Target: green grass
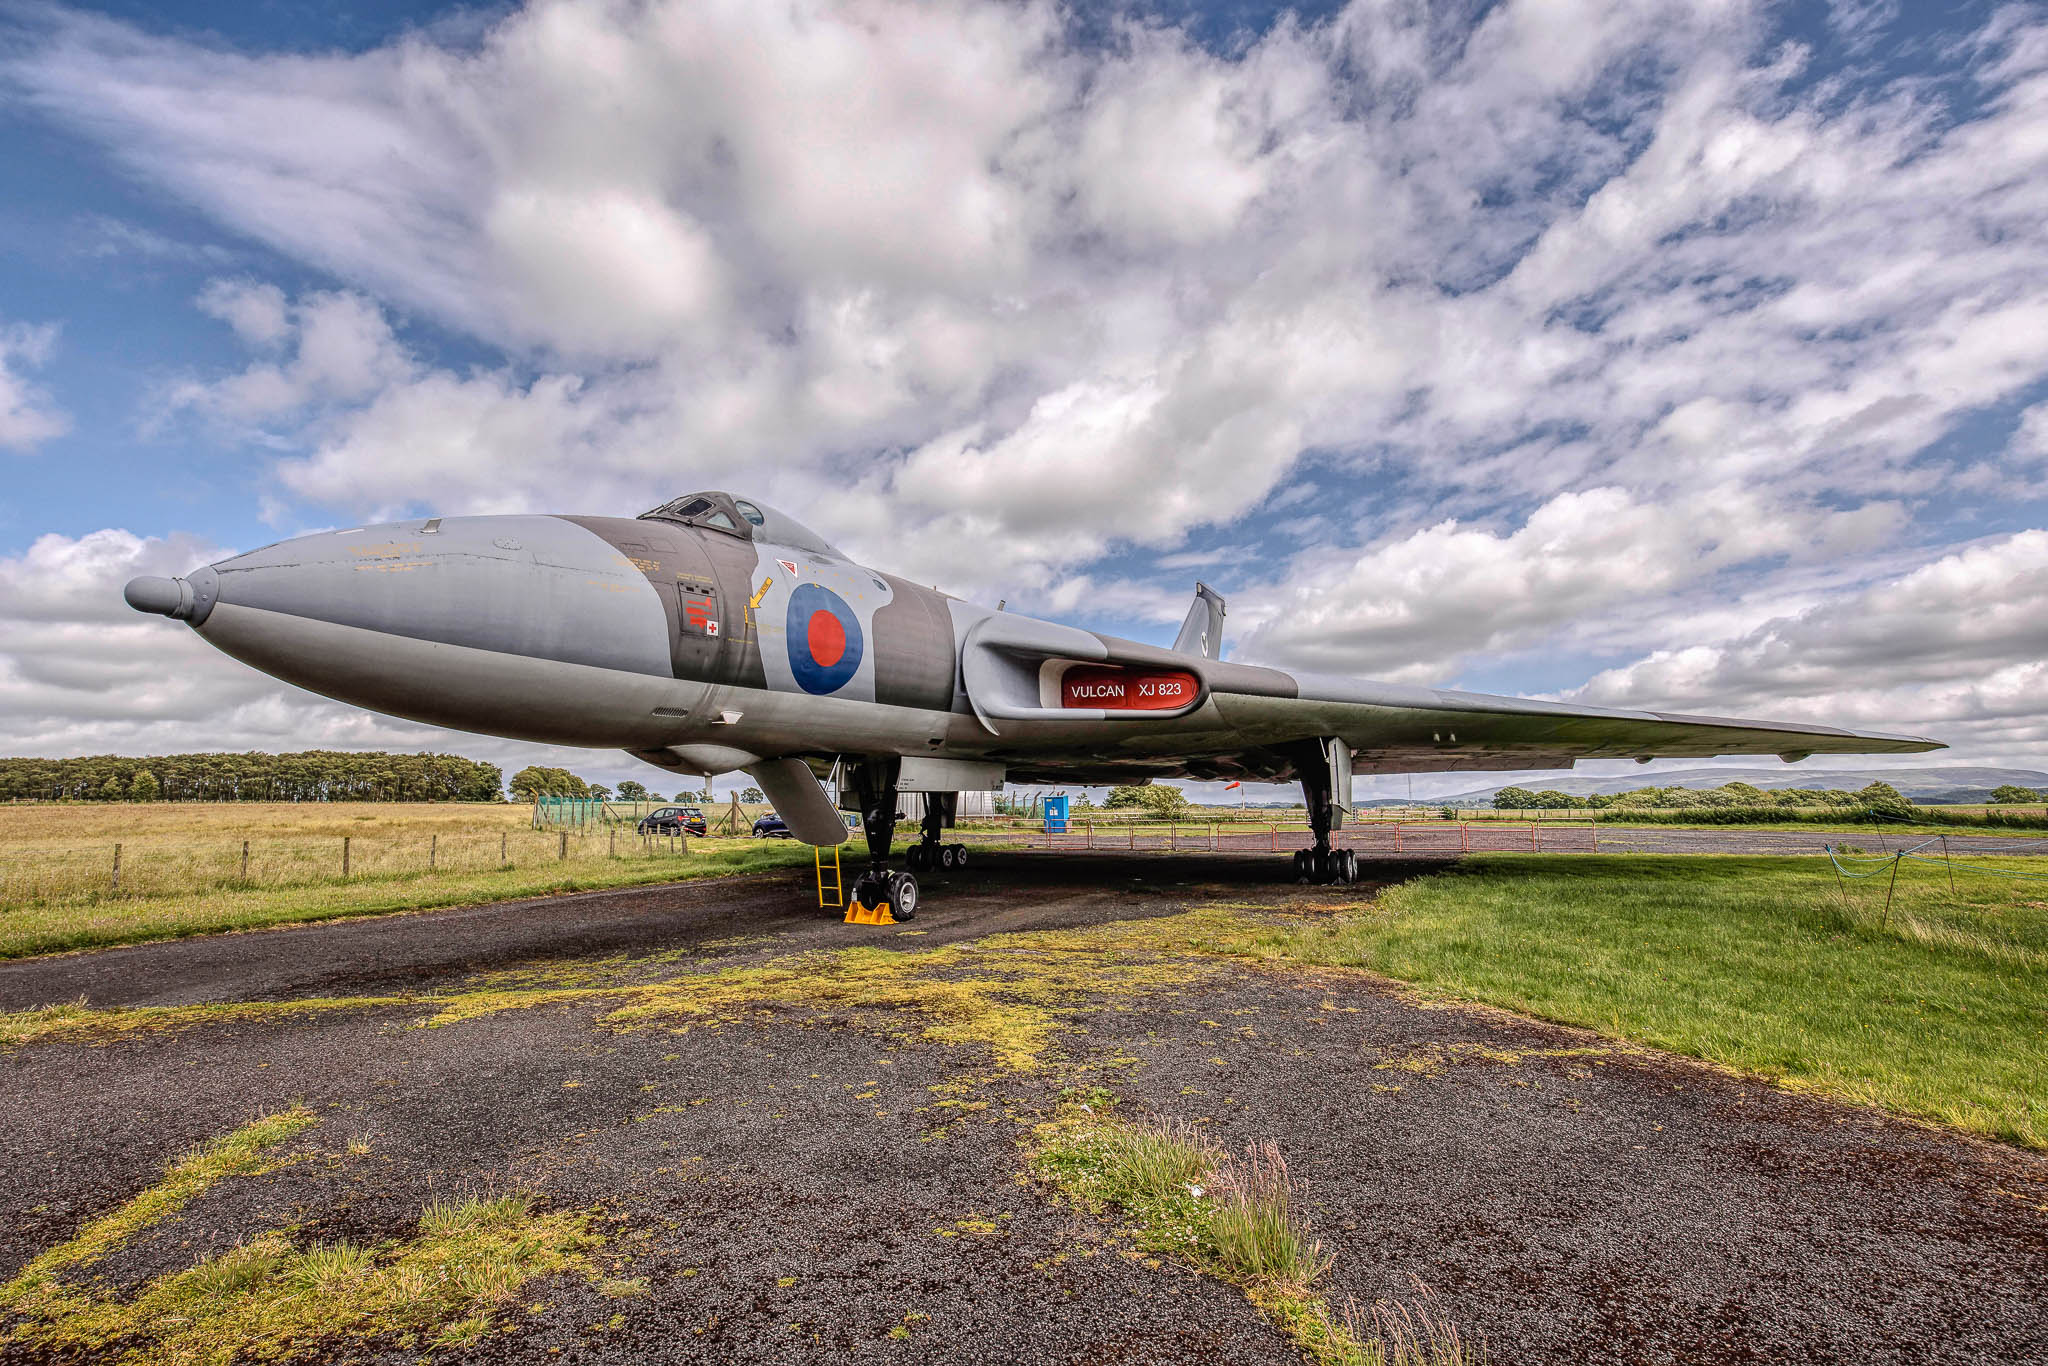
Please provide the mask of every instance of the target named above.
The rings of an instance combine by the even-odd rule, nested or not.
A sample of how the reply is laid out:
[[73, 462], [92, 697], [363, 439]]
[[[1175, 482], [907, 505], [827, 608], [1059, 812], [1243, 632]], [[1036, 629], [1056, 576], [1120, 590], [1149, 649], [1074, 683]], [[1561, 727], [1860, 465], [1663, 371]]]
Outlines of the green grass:
[[289, 1229], [273, 1229], [185, 1269], [166, 1271], [128, 1292], [87, 1271], [227, 1180], [263, 1174], [289, 1162], [272, 1151], [318, 1123], [310, 1109], [296, 1108], [262, 1117], [192, 1150], [168, 1165], [162, 1180], [34, 1259], [0, 1289], [0, 1349], [13, 1346], [27, 1359], [99, 1359], [204, 1366], [327, 1355], [333, 1344], [457, 1347], [480, 1340], [527, 1280], [571, 1272], [598, 1279], [587, 1252], [599, 1243], [586, 1212], [537, 1213], [527, 1194], [436, 1203], [421, 1212], [414, 1235], [364, 1247], [345, 1242], [297, 1246]]
[[568, 892], [642, 885], [811, 865], [810, 848], [787, 841], [691, 840], [689, 854], [642, 854], [636, 846], [613, 859], [598, 851], [569, 859], [478, 871], [429, 873], [422, 870], [344, 881], [338, 877], [306, 885], [200, 890], [158, 896], [86, 897], [0, 906], [0, 959], [306, 922], [465, 905]]
[[[2048, 880], [2016, 880], [1959, 870], [1954, 895], [1940, 866], [1904, 863], [1892, 907], [1884, 912], [1885, 876], [1839, 885], [1828, 862], [1809, 858], [1531, 857], [1497, 854], [1386, 891], [1367, 913], [1266, 934], [1255, 950], [1293, 961], [1362, 967], [1429, 988], [1708, 1060], [1786, 1084], [1937, 1121], [2026, 1146], [2048, 1149]], [[2048, 874], [2038, 860], [1972, 860], [1977, 866]]]
[[1091, 1210], [1119, 1214], [1137, 1248], [1173, 1258], [1240, 1288], [1317, 1366], [1478, 1366], [1486, 1357], [1436, 1322], [1424, 1307], [1379, 1303], [1363, 1313], [1351, 1302], [1336, 1314], [1317, 1287], [1333, 1263], [1295, 1208], [1295, 1187], [1278, 1147], [1270, 1142], [1250, 1146], [1242, 1155], [1229, 1154], [1201, 1131], [1183, 1122], [1142, 1125], [1083, 1110], [1071, 1110], [1041, 1128], [1029, 1162], [1035, 1174]]

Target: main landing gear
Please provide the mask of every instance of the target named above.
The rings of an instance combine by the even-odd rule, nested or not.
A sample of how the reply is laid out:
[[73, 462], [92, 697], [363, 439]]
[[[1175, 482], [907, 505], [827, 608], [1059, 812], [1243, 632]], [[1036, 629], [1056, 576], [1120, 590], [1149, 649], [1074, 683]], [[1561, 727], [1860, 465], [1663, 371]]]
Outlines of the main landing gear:
[[1332, 848], [1331, 831], [1340, 827], [1348, 809], [1351, 780], [1349, 747], [1340, 738], [1328, 737], [1303, 745], [1295, 760], [1296, 774], [1302, 783], [1314, 847], [1294, 852], [1293, 861], [1295, 880], [1303, 884], [1355, 883], [1358, 879], [1357, 858], [1354, 850]]
[[942, 843], [943, 829], [952, 822], [957, 793], [926, 793], [924, 816], [921, 825], [921, 841], [907, 850], [907, 861], [912, 872], [941, 870], [951, 872], [966, 865], [968, 854], [967, 846], [957, 843]]

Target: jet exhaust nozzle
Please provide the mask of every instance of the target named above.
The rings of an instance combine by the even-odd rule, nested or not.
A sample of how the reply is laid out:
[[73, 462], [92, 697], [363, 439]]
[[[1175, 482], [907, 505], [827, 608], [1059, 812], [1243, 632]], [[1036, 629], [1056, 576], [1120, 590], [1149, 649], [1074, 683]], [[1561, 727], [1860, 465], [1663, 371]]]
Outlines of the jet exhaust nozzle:
[[211, 569], [203, 569], [186, 578], [143, 576], [130, 580], [124, 588], [124, 600], [135, 610], [186, 621], [196, 627], [206, 619], [217, 597], [217, 577]]

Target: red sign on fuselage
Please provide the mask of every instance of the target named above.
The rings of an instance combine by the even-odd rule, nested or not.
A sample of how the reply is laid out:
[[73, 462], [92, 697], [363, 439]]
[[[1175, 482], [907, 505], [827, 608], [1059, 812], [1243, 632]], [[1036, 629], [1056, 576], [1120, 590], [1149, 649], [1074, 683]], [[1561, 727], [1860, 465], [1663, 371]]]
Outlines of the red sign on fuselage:
[[1096, 667], [1070, 668], [1062, 678], [1062, 707], [1111, 710], [1174, 710], [1191, 704], [1199, 694], [1199, 681], [1191, 674], [1179, 671], [1137, 670]]

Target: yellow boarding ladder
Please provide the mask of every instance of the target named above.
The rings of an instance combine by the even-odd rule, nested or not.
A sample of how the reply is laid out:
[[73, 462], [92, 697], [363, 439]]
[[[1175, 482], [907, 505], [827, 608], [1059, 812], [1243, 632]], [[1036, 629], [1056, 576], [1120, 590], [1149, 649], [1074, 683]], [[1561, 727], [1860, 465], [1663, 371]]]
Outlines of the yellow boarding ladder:
[[[813, 846], [818, 892], [818, 904], [820, 908], [844, 906], [845, 902], [838, 845], [826, 846]], [[828, 850], [831, 856], [828, 864], [825, 856]]]

